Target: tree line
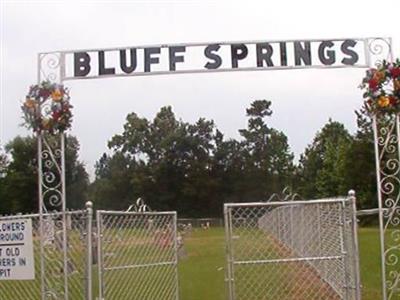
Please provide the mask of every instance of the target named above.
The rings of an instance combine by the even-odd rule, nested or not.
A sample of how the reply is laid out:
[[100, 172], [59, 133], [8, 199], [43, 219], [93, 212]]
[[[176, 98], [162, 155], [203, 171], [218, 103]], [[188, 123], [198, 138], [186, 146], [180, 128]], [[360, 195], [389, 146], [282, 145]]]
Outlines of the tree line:
[[[104, 153], [95, 164], [95, 180], [90, 183], [83, 163], [78, 159], [79, 143], [75, 137], [68, 135], [66, 141], [66, 172], [67, 206], [72, 209], [82, 208], [87, 200], [92, 200], [98, 209], [125, 210], [140, 197], [154, 210], [177, 210], [181, 217], [221, 217], [223, 202], [249, 202], [265, 200], [273, 193], [280, 193], [285, 187], [289, 187], [303, 198], [308, 199], [346, 195], [349, 188], [357, 191], [359, 208], [376, 207], [376, 191], [373, 137], [370, 121], [363, 110], [357, 111], [358, 130], [351, 135], [341, 123], [330, 120], [318, 131], [296, 163], [285, 133], [268, 125], [268, 119], [272, 114], [272, 102], [265, 100], [256, 100], [246, 109], [247, 127], [239, 130], [240, 139], [226, 138], [212, 120], [200, 118], [194, 124], [177, 119], [171, 107], [162, 107], [153, 119], [149, 120], [134, 113], [128, 114], [122, 132], [111, 137], [108, 143], [111, 155]], [[37, 211], [37, 153], [35, 137], [18, 137], [8, 143], [0, 154], [0, 214]]]

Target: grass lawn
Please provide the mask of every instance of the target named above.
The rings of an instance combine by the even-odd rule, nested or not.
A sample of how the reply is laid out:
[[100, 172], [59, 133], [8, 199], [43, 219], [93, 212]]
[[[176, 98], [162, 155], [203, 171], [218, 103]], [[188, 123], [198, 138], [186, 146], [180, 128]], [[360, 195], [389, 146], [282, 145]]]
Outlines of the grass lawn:
[[[186, 239], [185, 245], [187, 256], [180, 261], [179, 271], [181, 300], [226, 300], [225, 293], [224, 273], [225, 263], [224, 232], [223, 228], [217, 228], [205, 231], [200, 229], [194, 230], [191, 236]], [[362, 292], [362, 300], [377, 300], [381, 299], [380, 280], [380, 265], [379, 232], [377, 228], [360, 228], [359, 233], [361, 273], [361, 278], [363, 287]]]
[[360, 269], [362, 286], [362, 300], [378, 300], [382, 299], [381, 292], [381, 277], [379, 237], [379, 228], [361, 228], [358, 233], [360, 252]]
[[[179, 283], [181, 300], [226, 300], [224, 276], [225, 268], [225, 240], [223, 228], [211, 228], [210, 230], [196, 229], [185, 240], [184, 254], [179, 263]], [[363, 288], [363, 300], [381, 300], [380, 289], [380, 265], [379, 232], [377, 228], [360, 228], [359, 234], [361, 269], [361, 277]], [[142, 299], [150, 294], [143, 295], [139, 298], [135, 297], [135, 285], [142, 281], [155, 282], [172, 277], [153, 273], [152, 278], [146, 278], [142, 272], [137, 273], [132, 281], [132, 274], [127, 275], [124, 271], [108, 272], [109, 289], [107, 293], [110, 299]], [[7, 282], [0, 282], [0, 300], [18, 300], [39, 299], [39, 277], [37, 272], [36, 281], [22, 282], [11, 281]], [[84, 300], [81, 274], [74, 274], [74, 284], [79, 283], [80, 287], [72, 292], [71, 299]], [[97, 265], [93, 269], [94, 279], [94, 289], [97, 290]], [[82, 249], [71, 254], [83, 258]], [[97, 292], [93, 292], [95, 300]], [[162, 299], [150, 299], [154, 300], [164, 300]], [[124, 251], [129, 251], [125, 247]]]

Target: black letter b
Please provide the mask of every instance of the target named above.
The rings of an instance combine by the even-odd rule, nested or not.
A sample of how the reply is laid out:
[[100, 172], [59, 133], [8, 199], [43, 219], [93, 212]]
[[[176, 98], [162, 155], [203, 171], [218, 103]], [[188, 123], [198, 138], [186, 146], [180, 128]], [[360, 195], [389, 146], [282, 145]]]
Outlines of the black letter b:
[[74, 53], [74, 77], [81, 77], [85, 76], [89, 74], [91, 68], [90, 65], [90, 57], [87, 52], [76, 52], [78, 53]]

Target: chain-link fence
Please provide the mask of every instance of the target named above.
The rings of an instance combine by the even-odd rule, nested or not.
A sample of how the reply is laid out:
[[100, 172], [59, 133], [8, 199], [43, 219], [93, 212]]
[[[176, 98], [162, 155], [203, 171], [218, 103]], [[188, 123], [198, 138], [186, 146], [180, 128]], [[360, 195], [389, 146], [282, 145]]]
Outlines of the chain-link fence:
[[[86, 280], [86, 254], [87, 249], [85, 240], [87, 215], [87, 211], [76, 211], [72, 212], [66, 212], [66, 224], [68, 232], [67, 245], [67, 258], [65, 262], [63, 252], [62, 213], [50, 213], [43, 216], [44, 220], [43, 224], [44, 240], [41, 248], [40, 237], [40, 219], [39, 214], [20, 215], [0, 217], [0, 221], [26, 219], [31, 219], [32, 225], [34, 256], [35, 280], [30, 280], [18, 281], [14, 280], [10, 281], [0, 281], [0, 300], [21, 300], [54, 299], [85, 299], [84, 287]], [[68, 272], [63, 272], [66, 265]], [[65, 279], [67, 283], [67, 290], [65, 287]], [[66, 290], [68, 294], [66, 297], [65, 292]]]
[[177, 247], [177, 225], [176, 212], [162, 212], [158, 213], [148, 212], [112, 212], [98, 211], [97, 215], [99, 243], [98, 255], [99, 261], [99, 275], [100, 299], [121, 300], [126, 299], [151, 300], [155, 299], [172, 300], [178, 299]]
[[327, 200], [276, 202], [240, 204], [225, 204], [225, 210], [228, 260], [227, 271], [227, 277], [229, 296], [231, 300], [287, 299], [306, 300], [335, 299], [358, 300], [359, 294], [358, 255], [356, 235], [355, 213], [352, 199], [333, 199]]
[[[178, 299], [178, 275], [177, 270], [179, 239], [177, 235], [177, 219], [175, 212], [112, 212], [98, 211], [96, 221], [97, 225], [92, 227], [91, 207], [87, 210], [62, 213], [44, 214], [42, 247], [40, 243], [40, 223], [38, 214], [0, 217], [1, 220], [32, 219], [35, 266], [35, 280], [23, 281], [0, 281], [0, 300], [51, 299], [136, 299], [144, 300], [163, 299]], [[324, 200], [236, 204], [225, 205], [225, 217], [228, 257], [227, 278], [230, 300], [291, 299], [334, 299], [359, 300], [358, 252], [353, 198]], [[67, 229], [67, 257], [63, 255], [64, 242], [62, 230], [65, 225]]]

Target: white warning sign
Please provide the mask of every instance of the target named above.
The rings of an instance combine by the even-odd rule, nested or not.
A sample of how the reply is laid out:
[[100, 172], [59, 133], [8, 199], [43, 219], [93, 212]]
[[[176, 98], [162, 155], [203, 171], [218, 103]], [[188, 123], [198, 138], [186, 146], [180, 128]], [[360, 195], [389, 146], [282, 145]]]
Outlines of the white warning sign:
[[32, 223], [31, 219], [14, 219], [12, 220], [0, 221], [0, 280], [31, 280], [35, 279], [33, 250], [32, 231]]

